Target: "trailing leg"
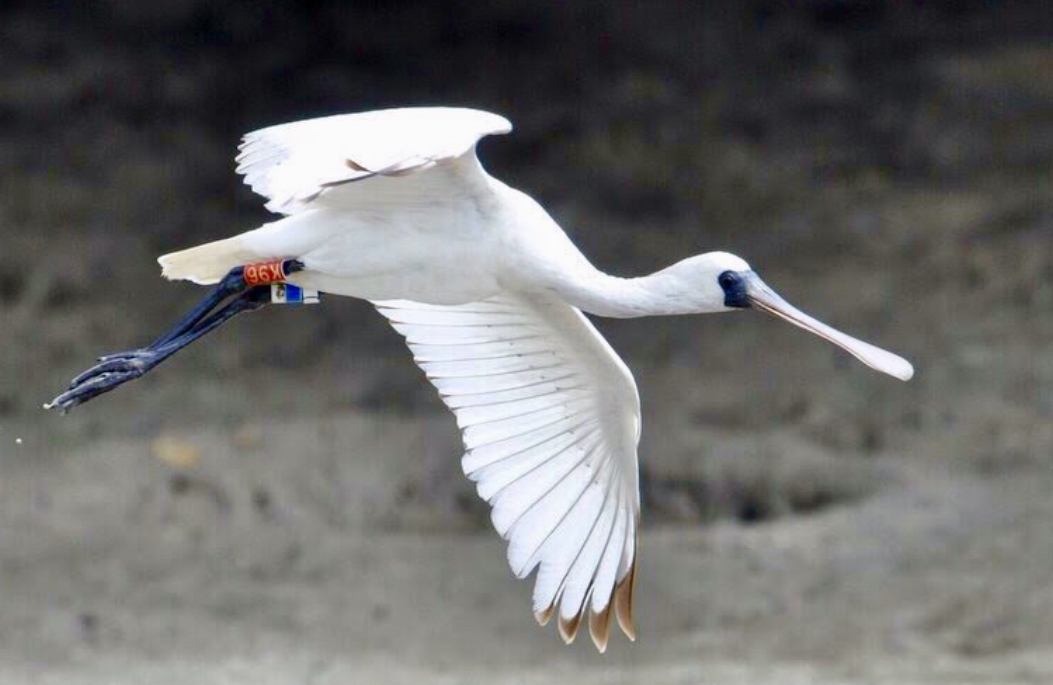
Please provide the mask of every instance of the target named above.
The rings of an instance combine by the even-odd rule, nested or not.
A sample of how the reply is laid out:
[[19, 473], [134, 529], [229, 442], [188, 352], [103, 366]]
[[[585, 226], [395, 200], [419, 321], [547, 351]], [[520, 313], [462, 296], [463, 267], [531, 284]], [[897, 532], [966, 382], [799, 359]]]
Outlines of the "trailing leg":
[[98, 363], [74, 378], [67, 390], [44, 406], [48, 409], [58, 409], [65, 413], [74, 407], [129, 381], [140, 377], [191, 343], [214, 330], [238, 314], [258, 309], [271, 302], [271, 284], [283, 282], [287, 275], [303, 269], [303, 264], [295, 259], [281, 262], [245, 266], [232, 269], [208, 295], [174, 326], [146, 347], [105, 355], [98, 359]]

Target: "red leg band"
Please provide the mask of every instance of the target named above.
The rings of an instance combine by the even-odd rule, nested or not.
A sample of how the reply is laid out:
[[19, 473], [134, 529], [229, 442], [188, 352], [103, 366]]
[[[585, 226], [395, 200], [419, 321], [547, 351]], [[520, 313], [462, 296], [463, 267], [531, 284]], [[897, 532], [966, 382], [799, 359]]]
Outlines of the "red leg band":
[[245, 265], [243, 268], [243, 279], [247, 285], [253, 286], [284, 282], [287, 275], [284, 270], [284, 259], [273, 260]]

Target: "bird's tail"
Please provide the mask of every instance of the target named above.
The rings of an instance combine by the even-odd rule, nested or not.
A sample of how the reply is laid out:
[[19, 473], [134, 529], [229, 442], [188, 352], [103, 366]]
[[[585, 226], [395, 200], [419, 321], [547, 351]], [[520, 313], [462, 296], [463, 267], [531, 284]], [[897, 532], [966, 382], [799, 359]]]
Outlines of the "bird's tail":
[[218, 282], [234, 267], [248, 263], [259, 258], [258, 252], [247, 248], [241, 235], [209, 243], [199, 246], [161, 256], [158, 261], [162, 268], [162, 275], [169, 280], [188, 280], [201, 285], [210, 285]]

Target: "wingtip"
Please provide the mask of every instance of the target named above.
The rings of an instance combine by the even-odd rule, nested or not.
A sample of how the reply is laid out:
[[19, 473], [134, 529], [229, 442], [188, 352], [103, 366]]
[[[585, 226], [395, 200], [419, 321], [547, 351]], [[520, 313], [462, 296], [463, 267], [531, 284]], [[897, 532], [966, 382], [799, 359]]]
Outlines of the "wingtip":
[[623, 632], [630, 640], [635, 642], [637, 634], [633, 616], [633, 598], [638, 555], [633, 561], [629, 571], [615, 586], [614, 599], [615, 613], [620, 627]]
[[569, 645], [573, 643], [576, 637], [581, 621], [582, 615], [579, 613], [570, 618], [566, 618], [560, 615], [557, 622], [559, 633], [565, 644]]
[[512, 123], [508, 118], [504, 116], [499, 114], [494, 114], [500, 121], [500, 126], [496, 133], [503, 135], [510, 133], [514, 129], [514, 125]]
[[546, 627], [555, 611], [555, 602], [543, 610], [534, 612], [535, 621], [542, 627]]
[[610, 601], [600, 612], [590, 611], [589, 620], [589, 629], [592, 640], [598, 652], [602, 654], [606, 652], [607, 646], [609, 641], [610, 623], [612, 604]]

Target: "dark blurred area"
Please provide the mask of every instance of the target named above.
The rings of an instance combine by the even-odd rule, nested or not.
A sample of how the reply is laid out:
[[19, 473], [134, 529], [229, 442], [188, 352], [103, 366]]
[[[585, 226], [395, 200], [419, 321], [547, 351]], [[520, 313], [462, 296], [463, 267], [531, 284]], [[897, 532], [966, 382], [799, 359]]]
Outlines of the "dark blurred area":
[[[0, 486], [0, 594], [14, 599], [0, 622], [0, 682], [113, 682], [116, 668], [134, 682], [240, 682], [356, 682], [482, 679], [480, 668], [508, 668], [485, 682], [541, 682], [543, 660], [578, 682], [690, 682], [696, 667], [737, 682], [863, 682], [879, 673], [899, 682], [1047, 682], [1053, 673], [1053, 540], [1048, 533], [1053, 477], [1053, 14], [1047, 2], [467, 2], [7, 2], [0, 7]], [[234, 323], [146, 378], [61, 418], [38, 408], [99, 354], [146, 342], [190, 306], [200, 291], [159, 279], [157, 255], [255, 227], [271, 218], [232, 170], [239, 136], [264, 125], [329, 114], [408, 105], [464, 105], [495, 111], [514, 121], [513, 135], [483, 141], [479, 155], [491, 173], [539, 199], [598, 267], [639, 275], [696, 252], [725, 248], [743, 256], [777, 289], [824, 320], [912, 359], [919, 374], [906, 386], [877, 375], [787, 326], [755, 315], [596, 323], [635, 373], [644, 405], [642, 637], [638, 645], [615, 644], [604, 663], [530, 626], [528, 587], [511, 579], [485, 509], [459, 470], [456, 428], [394, 334], [367, 304], [333, 298], [313, 308], [275, 308]], [[433, 633], [455, 619], [464, 630]]]

